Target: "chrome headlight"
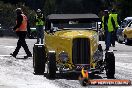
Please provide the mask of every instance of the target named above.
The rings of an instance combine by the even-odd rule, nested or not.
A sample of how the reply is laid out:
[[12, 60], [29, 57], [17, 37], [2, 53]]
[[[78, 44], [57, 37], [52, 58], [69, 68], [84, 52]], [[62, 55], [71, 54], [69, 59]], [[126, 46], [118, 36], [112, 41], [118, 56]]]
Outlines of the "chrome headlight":
[[60, 60], [63, 62], [67, 62], [68, 58], [68, 53], [67, 53], [63, 51], [63, 53], [62, 51], [59, 55]]

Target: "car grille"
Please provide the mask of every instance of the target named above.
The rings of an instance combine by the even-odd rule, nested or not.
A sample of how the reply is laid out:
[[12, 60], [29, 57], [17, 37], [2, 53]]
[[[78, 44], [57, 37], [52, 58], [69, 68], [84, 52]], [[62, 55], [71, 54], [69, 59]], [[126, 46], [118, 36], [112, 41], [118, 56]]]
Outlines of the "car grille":
[[87, 38], [75, 38], [77, 39], [73, 39], [72, 52], [72, 58], [73, 64], [90, 64], [90, 40]]

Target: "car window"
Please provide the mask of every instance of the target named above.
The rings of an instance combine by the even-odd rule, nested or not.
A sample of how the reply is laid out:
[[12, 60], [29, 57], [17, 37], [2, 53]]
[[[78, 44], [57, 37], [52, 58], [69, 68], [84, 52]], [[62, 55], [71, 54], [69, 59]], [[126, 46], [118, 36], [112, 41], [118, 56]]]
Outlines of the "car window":
[[127, 26], [130, 27], [132, 28], [132, 22]]
[[54, 28], [58, 28], [58, 30], [62, 30], [63, 28], [63, 30], [67, 29], [71, 30], [70, 29], [72, 30], [73, 29], [83, 29], [81, 30], [86, 29], [96, 29], [96, 22], [88, 23], [81, 23], [77, 21], [76, 22], [70, 21], [66, 23], [64, 23], [54, 24], [53, 26]]
[[121, 25], [122, 28], [125, 28], [127, 26], [127, 22], [125, 21], [123, 21]]

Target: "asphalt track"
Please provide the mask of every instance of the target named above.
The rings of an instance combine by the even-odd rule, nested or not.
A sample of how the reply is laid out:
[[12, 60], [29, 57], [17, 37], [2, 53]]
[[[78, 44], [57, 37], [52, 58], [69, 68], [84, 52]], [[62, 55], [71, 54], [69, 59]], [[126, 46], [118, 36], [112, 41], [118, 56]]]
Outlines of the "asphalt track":
[[[33, 73], [32, 58], [25, 59], [22, 57], [26, 55], [22, 47], [16, 59], [10, 56], [9, 54], [13, 52], [16, 46], [17, 39], [7, 37], [9, 38], [0, 38], [0, 88], [120, 88], [132, 88], [132, 86], [92, 86], [82, 87], [79, 82], [76, 76], [77, 75], [68, 76], [68, 78], [66, 74], [62, 75], [57, 74], [57, 78], [54, 80], [50, 80], [46, 79], [45, 75], [34, 75]], [[118, 79], [128, 79], [132, 81], [132, 46], [127, 46], [124, 44], [120, 44], [116, 42], [116, 46], [115, 47], [111, 47], [110, 50], [113, 50], [114, 53], [116, 58], [116, 71], [115, 78]], [[28, 45], [31, 52], [33, 52], [33, 46], [36, 41], [36, 39], [26, 39]], [[99, 74], [101, 75], [97, 75], [93, 76], [97, 79], [99, 78], [103, 79], [107, 79], [105, 74]], [[102, 44], [104, 50], [105, 46], [103, 41], [99, 42]]]

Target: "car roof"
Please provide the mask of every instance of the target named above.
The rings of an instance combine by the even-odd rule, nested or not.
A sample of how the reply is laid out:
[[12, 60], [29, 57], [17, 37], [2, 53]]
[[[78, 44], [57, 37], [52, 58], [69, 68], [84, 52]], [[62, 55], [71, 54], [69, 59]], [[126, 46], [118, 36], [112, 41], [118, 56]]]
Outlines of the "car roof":
[[123, 20], [132, 20], [132, 17], [127, 17]]
[[91, 21], [96, 21], [94, 22], [100, 21], [99, 17], [95, 14], [50, 14], [52, 15], [48, 15], [47, 18], [49, 20], [53, 22], [62, 21], [82, 21], [86, 22]]

